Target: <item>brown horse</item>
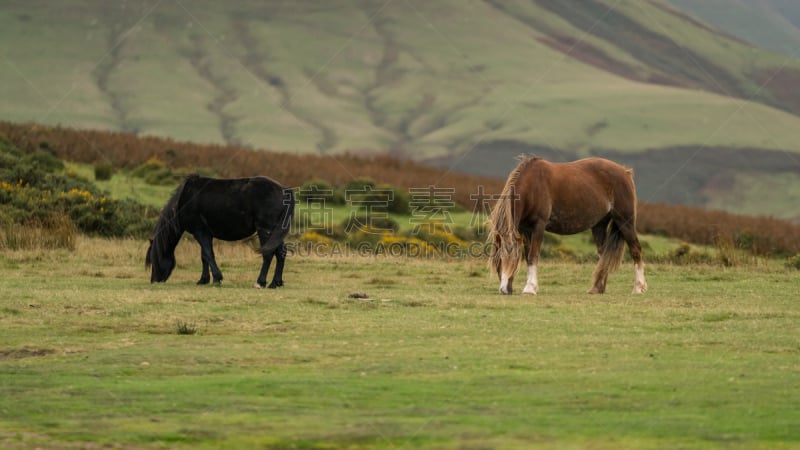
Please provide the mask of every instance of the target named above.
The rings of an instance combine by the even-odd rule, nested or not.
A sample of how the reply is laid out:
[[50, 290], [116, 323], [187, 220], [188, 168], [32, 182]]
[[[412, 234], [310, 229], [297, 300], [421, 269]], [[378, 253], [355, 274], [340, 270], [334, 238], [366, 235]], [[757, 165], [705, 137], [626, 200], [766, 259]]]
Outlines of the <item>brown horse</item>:
[[635, 274], [633, 293], [644, 293], [647, 288], [640, 244], [636, 232], [636, 208], [637, 202], [632, 170], [606, 159], [589, 158], [567, 163], [552, 163], [536, 157], [520, 156], [520, 163], [509, 175], [501, 196], [491, 213], [489, 240], [491, 245], [490, 266], [498, 273], [501, 294], [511, 294], [513, 280], [520, 261], [520, 241], [524, 241], [524, 251], [528, 266], [527, 282], [522, 293], [535, 295], [538, 291], [537, 263], [545, 231], [564, 235], [577, 233], [590, 228], [600, 257], [593, 276], [593, 286], [588, 293], [604, 293], [608, 274], [620, 266], [626, 242], [634, 263]]

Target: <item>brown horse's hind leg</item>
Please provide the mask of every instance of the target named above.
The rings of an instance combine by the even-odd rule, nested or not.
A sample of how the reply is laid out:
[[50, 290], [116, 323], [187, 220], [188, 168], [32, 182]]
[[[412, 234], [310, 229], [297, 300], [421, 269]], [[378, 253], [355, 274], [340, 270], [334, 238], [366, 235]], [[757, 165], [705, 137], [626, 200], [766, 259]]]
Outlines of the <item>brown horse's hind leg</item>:
[[610, 216], [606, 216], [606, 217], [593, 227], [591, 229], [593, 239], [596, 245], [598, 255], [601, 255], [605, 244], [608, 227], [610, 220]]
[[[594, 235], [597, 243], [598, 241], [598, 235], [602, 232], [603, 236], [599, 239], [602, 245], [598, 243], [598, 251], [599, 259], [593, 274], [593, 287], [587, 292], [590, 294], [603, 294], [606, 288], [607, 280], [609, 273], [618, 268], [624, 252], [624, 243], [623, 238], [616, 220], [609, 223], [609, 219], [605, 219], [600, 223], [591, 229]], [[606, 227], [601, 227], [604, 222]]]
[[626, 221], [619, 227], [622, 235], [628, 246], [631, 257], [634, 262], [634, 281], [633, 294], [639, 294], [644, 293], [647, 289], [647, 284], [644, 272], [644, 266], [641, 247], [634, 225], [632, 221]]

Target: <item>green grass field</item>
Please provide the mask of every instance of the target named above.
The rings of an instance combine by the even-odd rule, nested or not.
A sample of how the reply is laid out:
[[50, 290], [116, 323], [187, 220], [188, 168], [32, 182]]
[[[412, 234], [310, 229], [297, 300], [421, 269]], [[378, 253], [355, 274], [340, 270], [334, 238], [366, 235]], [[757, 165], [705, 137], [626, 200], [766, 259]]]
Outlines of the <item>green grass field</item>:
[[[540, 268], [540, 296], [500, 296], [483, 260], [432, 260], [393, 258], [289, 258], [282, 290], [252, 290], [258, 259], [246, 245], [217, 245], [217, 254], [226, 278], [221, 287], [198, 287], [199, 249], [187, 240], [177, 247], [178, 268], [167, 284], [151, 285], [143, 264], [146, 241], [105, 240], [80, 237], [75, 251], [8, 251], [0, 254], [0, 381], [0, 447], [13, 448], [493, 448], [800, 448], [798, 304], [799, 277], [776, 262], [764, 261], [741, 267], [647, 265], [650, 290], [643, 296], [631, 296], [632, 270], [626, 266], [611, 277], [606, 296], [586, 296], [592, 265], [544, 261]], [[348, 298], [355, 292], [368, 294], [368, 299]]]

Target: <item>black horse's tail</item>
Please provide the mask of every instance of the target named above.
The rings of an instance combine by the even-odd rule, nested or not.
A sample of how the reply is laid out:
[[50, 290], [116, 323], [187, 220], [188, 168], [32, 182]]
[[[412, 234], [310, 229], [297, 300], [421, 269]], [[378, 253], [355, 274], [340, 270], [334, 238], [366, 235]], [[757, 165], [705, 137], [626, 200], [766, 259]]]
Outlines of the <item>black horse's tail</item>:
[[267, 241], [259, 250], [262, 253], [270, 253], [282, 244], [291, 227], [293, 219], [295, 204], [294, 195], [291, 188], [283, 188], [283, 208], [280, 217], [273, 228]]

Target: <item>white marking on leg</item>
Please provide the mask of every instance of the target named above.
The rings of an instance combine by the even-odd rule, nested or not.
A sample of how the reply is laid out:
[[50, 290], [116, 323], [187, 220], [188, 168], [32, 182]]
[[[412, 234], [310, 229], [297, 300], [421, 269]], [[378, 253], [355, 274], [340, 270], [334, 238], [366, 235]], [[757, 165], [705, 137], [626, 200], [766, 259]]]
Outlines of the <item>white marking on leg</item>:
[[638, 263], [634, 265], [634, 276], [635, 274], [633, 293], [638, 294], [644, 293], [647, 289], [647, 285], [645, 276], [644, 271], [644, 263]]
[[501, 294], [508, 294], [508, 284], [509, 278], [504, 272], [501, 276], [501, 279], [500, 286], [499, 290]]
[[526, 285], [523, 291], [523, 294], [529, 294], [536, 295], [538, 292], [538, 280], [537, 265], [528, 265], [528, 272]]

